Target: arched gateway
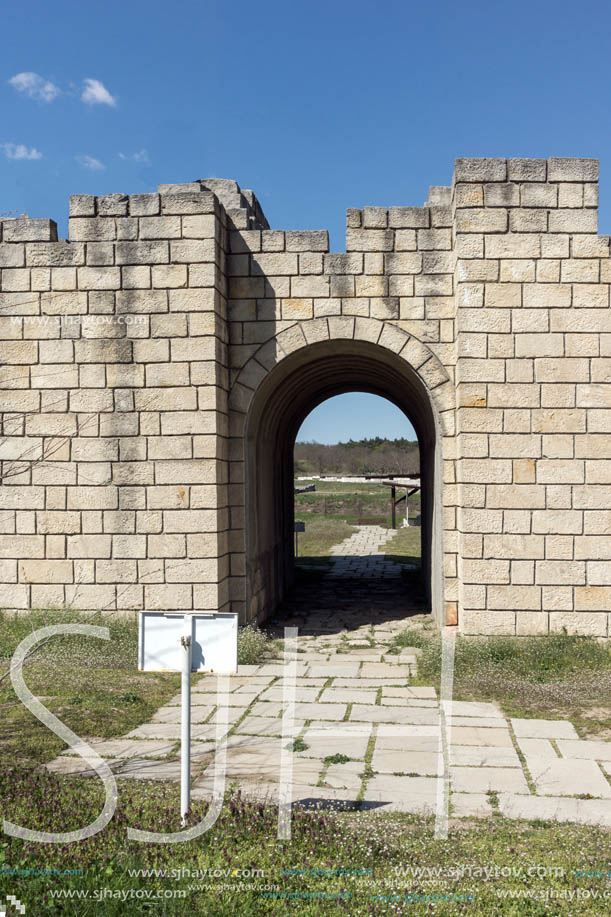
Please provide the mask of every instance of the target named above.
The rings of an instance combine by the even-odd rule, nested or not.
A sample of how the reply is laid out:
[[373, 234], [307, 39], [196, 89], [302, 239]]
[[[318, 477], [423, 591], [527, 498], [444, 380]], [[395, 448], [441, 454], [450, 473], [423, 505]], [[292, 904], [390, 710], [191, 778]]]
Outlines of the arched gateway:
[[153, 609], [239, 610], [243, 621], [265, 618], [282, 596], [292, 577], [292, 444], [301, 421], [314, 406], [331, 395], [356, 389], [386, 396], [410, 417], [420, 440], [423, 481], [423, 557], [426, 582], [434, 618], [470, 633], [545, 633], [559, 630], [608, 636], [611, 612], [610, 539], [611, 322], [609, 238], [597, 235], [597, 162], [583, 159], [457, 159], [451, 188], [433, 187], [425, 206], [348, 209], [346, 253], [328, 253], [328, 233], [270, 230], [253, 193], [218, 178], [160, 188], [158, 194], [71, 197], [70, 241], [60, 240], [51, 220], [2, 220], [0, 314], [1, 370], [0, 605], [11, 608], [64, 606], [127, 611]]

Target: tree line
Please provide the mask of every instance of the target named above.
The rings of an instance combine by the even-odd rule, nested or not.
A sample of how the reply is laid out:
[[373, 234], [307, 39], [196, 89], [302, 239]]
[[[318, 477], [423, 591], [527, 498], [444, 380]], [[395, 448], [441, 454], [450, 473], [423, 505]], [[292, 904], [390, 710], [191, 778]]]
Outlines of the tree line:
[[419, 450], [417, 441], [411, 441], [404, 438], [391, 440], [378, 437], [369, 439], [353, 440], [346, 442], [328, 445], [314, 442], [296, 442], [294, 452], [295, 474], [381, 474], [388, 473], [409, 475], [419, 471]]

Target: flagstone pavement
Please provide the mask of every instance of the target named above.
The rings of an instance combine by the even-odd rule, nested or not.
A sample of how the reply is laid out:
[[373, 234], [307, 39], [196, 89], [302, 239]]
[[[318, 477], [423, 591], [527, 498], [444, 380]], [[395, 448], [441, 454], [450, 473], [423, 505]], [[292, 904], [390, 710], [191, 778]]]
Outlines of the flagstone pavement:
[[[334, 568], [321, 582], [304, 585], [289, 603], [283, 620], [267, 622], [278, 637], [285, 627], [298, 627], [297, 652], [260, 665], [241, 666], [218, 697], [216, 676], [195, 676], [192, 694], [192, 796], [211, 796], [218, 736], [226, 743], [226, 785], [237, 784], [245, 795], [278, 803], [281, 760], [292, 769], [292, 800], [303, 805], [436, 814], [439, 774], [450, 772], [450, 817], [488, 818], [496, 811], [506, 817], [611, 826], [611, 742], [583, 740], [570, 721], [506, 718], [496, 704], [454, 701], [440, 705], [435, 688], [413, 684], [420, 650], [406, 648], [396, 655], [388, 651], [393, 639], [422, 608], [410, 582], [399, 573], [388, 576], [388, 566], [396, 566], [380, 552], [380, 532], [358, 533], [333, 552], [350, 560], [352, 578]], [[179, 780], [180, 695], [159, 709], [151, 720], [119, 739], [89, 742], [120, 778]], [[57, 758], [46, 767], [59, 773], [93, 773], [74, 752]], [[226, 725], [217, 725], [219, 704], [227, 707]], [[368, 576], [359, 577], [358, 556]], [[372, 570], [371, 555], [383, 559]], [[295, 678], [282, 678], [292, 667]]]

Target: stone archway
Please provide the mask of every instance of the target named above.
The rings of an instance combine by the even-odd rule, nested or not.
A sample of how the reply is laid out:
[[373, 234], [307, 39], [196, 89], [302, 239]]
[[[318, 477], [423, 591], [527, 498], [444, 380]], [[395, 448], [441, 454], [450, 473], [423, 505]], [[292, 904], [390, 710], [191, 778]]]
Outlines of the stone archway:
[[240, 547], [241, 558], [232, 556], [232, 569], [244, 569], [242, 585], [246, 620], [263, 619], [277, 606], [293, 582], [293, 445], [298, 428], [311, 409], [331, 396], [355, 390], [381, 395], [396, 404], [410, 419], [418, 435], [421, 454], [422, 482], [422, 538], [424, 583], [430, 607], [437, 620], [444, 620], [442, 452], [444, 413], [452, 410], [451, 386], [443, 366], [425, 345], [393, 326], [371, 319], [338, 323], [324, 319], [296, 324], [264, 344], [239, 373], [230, 396], [231, 429], [234, 435], [230, 480], [242, 480], [242, 487], [233, 489], [233, 500], [240, 499], [245, 532]]

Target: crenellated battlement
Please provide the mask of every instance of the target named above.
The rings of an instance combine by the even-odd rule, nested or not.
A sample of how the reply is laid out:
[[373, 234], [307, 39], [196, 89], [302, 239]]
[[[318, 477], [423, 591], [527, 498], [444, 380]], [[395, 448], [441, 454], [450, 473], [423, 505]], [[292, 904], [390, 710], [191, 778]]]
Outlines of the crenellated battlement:
[[308, 409], [333, 392], [354, 389], [384, 393], [409, 413], [421, 439], [424, 573], [432, 610], [439, 623], [457, 624], [463, 632], [536, 634], [561, 631], [611, 637], [609, 539], [611, 396], [611, 262], [609, 237], [597, 235], [598, 162], [590, 159], [468, 159], [457, 159], [450, 186], [431, 186], [424, 206], [369, 206], [347, 209], [346, 252], [330, 253], [328, 231], [271, 230], [255, 195], [232, 180], [213, 178], [163, 186], [147, 194], [73, 195], [70, 200], [69, 240], [59, 240], [53, 220], [24, 218], [0, 220], [0, 605], [10, 608], [67, 607], [133, 612], [139, 609], [237, 610], [245, 621], [264, 618], [276, 605], [291, 579], [291, 438]]

